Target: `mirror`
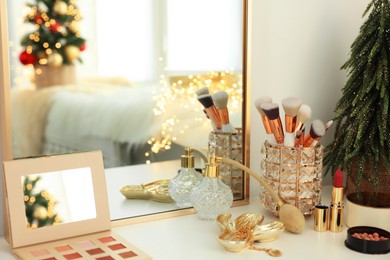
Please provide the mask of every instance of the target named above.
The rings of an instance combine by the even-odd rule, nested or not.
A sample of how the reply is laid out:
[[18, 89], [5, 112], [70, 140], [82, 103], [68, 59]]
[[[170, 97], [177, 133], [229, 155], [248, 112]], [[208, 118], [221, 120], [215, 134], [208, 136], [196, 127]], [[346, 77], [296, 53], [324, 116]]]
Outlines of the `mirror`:
[[[13, 159], [20, 150], [16, 144], [27, 145], [26, 140], [52, 140], [57, 142], [37, 144], [43, 149], [47, 149], [48, 153], [59, 153], [86, 150], [103, 149], [105, 166], [116, 167], [106, 170], [112, 172], [123, 170], [148, 172], [143, 165], [138, 168], [140, 162], [150, 162], [152, 168], [158, 168], [157, 163], [164, 160], [178, 160], [183, 151], [183, 146], [187, 145], [207, 153], [207, 137], [211, 127], [194, 95], [194, 90], [206, 84], [216, 92], [219, 86], [233, 93], [234, 99], [229, 100], [232, 112], [232, 120], [235, 126], [243, 128], [243, 163], [249, 166], [249, 126], [247, 98], [248, 93], [247, 76], [247, 1], [231, 0], [195, 1], [197, 13], [192, 13], [188, 8], [168, 14], [173, 5], [183, 8], [191, 2], [186, 1], [158, 0], [141, 1], [150, 4], [154, 13], [164, 6], [165, 13], [151, 16], [164, 20], [149, 22], [149, 26], [153, 25], [165, 29], [153, 35], [154, 41], [148, 41], [154, 48], [155, 56], [149, 57], [150, 62], [148, 66], [153, 68], [151, 77], [143, 81], [140, 73], [132, 74], [130, 69], [120, 76], [111, 73], [132, 66], [118, 65], [122, 54], [108, 55], [112, 64], [101, 68], [97, 66], [97, 50], [100, 46], [111, 47], [112, 54], [119, 49], [112, 46], [114, 37], [124, 35], [123, 26], [111, 25], [101, 32], [113, 32], [116, 27], [121, 31], [114, 34], [108, 43], [106, 37], [87, 38], [88, 49], [83, 53], [91, 58], [83, 57], [85, 63], [76, 65], [77, 74], [88, 89], [74, 96], [60, 88], [40, 88], [40, 92], [52, 97], [53, 103], [41, 105], [46, 108], [46, 113], [39, 114], [51, 124], [38, 124], [33, 120], [33, 127], [21, 126], [25, 131], [15, 130], [20, 123], [16, 118], [23, 116], [20, 110], [27, 96], [33, 106], [40, 97], [29, 94], [15, 99], [15, 83], [30, 84], [31, 74], [26, 74], [26, 68], [22, 67], [23, 72], [16, 76], [21, 67], [18, 60], [20, 34], [10, 28], [23, 28], [22, 17], [16, 22], [15, 7], [11, 8], [17, 1], [0, 0], [2, 16], [1, 24], [2, 36], [9, 32], [13, 40], [9, 46], [6, 37], [2, 37], [1, 64], [5, 76], [1, 82], [1, 96], [4, 106], [1, 111], [2, 131], [2, 139], [3, 159]], [[82, 107], [96, 116], [99, 125], [86, 129], [92, 125], [92, 121], [86, 122], [80, 107], [74, 105], [77, 100], [83, 105], [92, 103], [100, 105], [102, 110], [107, 102], [113, 102], [120, 108], [113, 114], [95, 112], [100, 110]], [[123, 129], [118, 135], [124, 133], [130, 135], [122, 139], [112, 140], [98, 135], [92, 138], [84, 136], [86, 132], [108, 130]], [[96, 28], [91, 23], [96, 17], [88, 18], [85, 11], [98, 9], [97, 4], [108, 1], [90, 0], [82, 2], [86, 5], [97, 3], [93, 8], [79, 6], [83, 14], [87, 29]], [[222, 53], [222, 57], [234, 54], [233, 63], [239, 65], [216, 64], [216, 61], [227, 62], [221, 58], [206, 59], [203, 55], [208, 47], [212, 54]], [[178, 24], [182, 25], [194, 20], [205, 27], [185, 31], [174, 28], [168, 29], [169, 25]], [[248, 177], [245, 176], [245, 193], [235, 204], [247, 203], [249, 194]], [[235, 35], [233, 49], [224, 49], [228, 42], [226, 35]], [[140, 184], [142, 180], [149, 181], [151, 177], [143, 176], [136, 182], [130, 179], [127, 184]], [[216, 35], [225, 41], [216, 45], [212, 39]], [[168, 57], [166, 53], [172, 52], [183, 46], [188, 47], [175, 52], [176, 56]], [[90, 100], [85, 97], [92, 88], [96, 93]], [[58, 116], [65, 111], [71, 119], [67, 121]], [[118, 120], [116, 125], [109, 124], [101, 119]], [[138, 21], [126, 21], [126, 29]], [[95, 146], [95, 140], [101, 143], [106, 149]], [[152, 213], [144, 213], [148, 215], [167, 211], [159, 209]], [[128, 101], [137, 94], [137, 103]], [[118, 46], [122, 43], [128, 43], [128, 39], [116, 42]], [[85, 144], [80, 148], [68, 148], [75, 145]], [[28, 149], [38, 145], [30, 142]], [[107, 19], [96, 19], [101, 24], [103, 20], [108, 23]], [[8, 17], [4, 10], [8, 3]], [[106, 38], [105, 42], [96, 41], [100, 38]], [[178, 211], [172, 206], [168, 211]], [[150, 124], [157, 117], [154, 127]], [[125, 120], [119, 118], [119, 114], [124, 115]], [[116, 96], [126, 97], [119, 101]], [[165, 114], [157, 114], [162, 111], [169, 111]], [[173, 38], [175, 34], [179, 34], [180, 38]], [[193, 48], [189, 42], [197, 43]], [[70, 102], [75, 106], [64, 106]], [[136, 107], [127, 108], [128, 103]], [[221, 23], [211, 25], [215, 20]], [[223, 28], [227, 29], [226, 33], [221, 33]], [[31, 108], [23, 111], [34, 112]], [[215, 15], [223, 15], [218, 20]], [[123, 80], [128, 74], [133, 76]], [[117, 126], [125, 124], [125, 129]], [[73, 130], [81, 132], [77, 136]], [[119, 190], [118, 185], [111, 189]], [[132, 19], [124, 14], [123, 18]], [[167, 106], [159, 107], [162, 102]], [[146, 110], [137, 109], [143, 106]], [[144, 216], [142, 214], [129, 217]], [[177, 161], [176, 168], [181, 164]], [[38, 154], [23, 154], [30, 156]], [[235, 13], [234, 19], [230, 16]], [[157, 179], [162, 177], [156, 174]], [[53, 135], [48, 135], [49, 130]]]
[[51, 225], [75, 222], [96, 218], [96, 212], [94, 194], [94, 190], [91, 173], [91, 168], [80, 168], [53, 172], [40, 173], [21, 177], [21, 183], [23, 186], [23, 195], [25, 208], [27, 227], [33, 229]]

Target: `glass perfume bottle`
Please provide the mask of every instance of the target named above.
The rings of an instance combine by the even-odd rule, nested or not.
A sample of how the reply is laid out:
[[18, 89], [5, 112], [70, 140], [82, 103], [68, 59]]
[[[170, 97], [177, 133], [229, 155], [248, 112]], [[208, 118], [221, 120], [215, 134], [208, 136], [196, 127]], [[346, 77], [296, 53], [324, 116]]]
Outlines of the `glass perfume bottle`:
[[177, 207], [182, 208], [188, 207], [192, 207], [192, 202], [191, 204], [190, 196], [195, 186], [199, 185], [203, 178], [203, 176], [194, 169], [194, 156], [190, 154], [191, 150], [188, 146], [185, 149], [185, 155], [181, 155], [181, 168], [176, 176], [170, 181], [169, 188], [169, 193], [172, 199], [175, 200]]
[[214, 220], [220, 214], [227, 212], [231, 206], [233, 201], [233, 194], [231, 188], [222, 182], [218, 175], [219, 175], [219, 169], [217, 163], [210, 162], [206, 165], [205, 176], [201, 183], [197, 186], [195, 188], [191, 195], [191, 199], [193, 206], [197, 211], [198, 217], [203, 220]]

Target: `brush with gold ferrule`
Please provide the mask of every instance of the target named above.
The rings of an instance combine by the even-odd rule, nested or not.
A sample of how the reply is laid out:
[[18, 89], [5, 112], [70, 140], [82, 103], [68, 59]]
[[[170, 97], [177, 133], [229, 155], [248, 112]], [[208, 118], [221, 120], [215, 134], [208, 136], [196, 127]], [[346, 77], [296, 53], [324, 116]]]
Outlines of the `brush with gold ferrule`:
[[310, 146], [314, 147], [316, 144], [315, 140], [316, 141], [318, 141], [325, 133], [325, 126], [321, 120], [320, 120], [317, 119], [312, 122], [311, 127], [309, 133], [305, 138], [303, 146], [306, 147], [310, 147]]
[[198, 101], [203, 105], [206, 112], [210, 119], [214, 124], [217, 130], [220, 131], [222, 128], [221, 120], [220, 120], [218, 112], [213, 102], [212, 98], [210, 94], [205, 94], [198, 96]]
[[284, 145], [288, 147], [294, 147], [295, 132], [295, 127], [297, 119], [297, 114], [302, 104], [302, 100], [299, 98], [294, 97], [290, 97], [283, 100], [282, 101], [282, 105], [285, 112], [285, 132]]
[[212, 98], [219, 114], [222, 126], [222, 132], [227, 133], [235, 133], [236, 131], [234, 127], [230, 124], [228, 108], [227, 107], [228, 99], [229, 97], [226, 91], [219, 91], [212, 95]]
[[272, 103], [272, 99], [270, 97], [264, 96], [255, 100], [254, 104], [259, 113], [260, 113], [264, 128], [266, 133], [266, 137], [269, 144], [274, 145], [276, 145], [276, 141], [274, 136], [272, 132], [269, 120], [261, 108], [261, 105], [265, 103]]
[[261, 107], [263, 111], [269, 120], [272, 132], [278, 145], [283, 145], [284, 143], [284, 134], [282, 125], [279, 112], [279, 105], [275, 103], [265, 103], [261, 105]]
[[310, 107], [308, 105], [304, 104], [302, 104], [298, 111], [297, 115], [297, 119], [294, 132], [295, 132], [298, 130], [303, 128], [305, 123], [311, 118], [312, 111]]

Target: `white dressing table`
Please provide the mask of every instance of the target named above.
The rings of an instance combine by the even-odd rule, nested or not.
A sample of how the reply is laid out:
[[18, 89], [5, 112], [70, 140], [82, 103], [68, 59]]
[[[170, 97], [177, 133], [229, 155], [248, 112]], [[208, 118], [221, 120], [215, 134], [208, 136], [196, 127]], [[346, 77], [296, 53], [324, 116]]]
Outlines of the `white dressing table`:
[[[268, 259], [272, 257], [263, 252], [246, 249], [238, 253], [227, 252], [218, 242], [217, 237], [220, 231], [215, 222], [199, 220], [195, 214], [117, 227], [113, 228], [113, 231], [158, 260], [222, 259], [226, 260], [233, 259]], [[389, 255], [367, 255], [349, 250], [344, 245], [347, 227], [340, 233], [324, 232], [320, 233], [313, 230], [313, 217], [308, 217], [306, 223], [306, 229], [299, 235], [293, 234], [286, 231], [276, 241], [255, 245], [259, 247], [274, 248], [281, 250], [283, 254], [281, 259], [352, 259], [356, 260], [371, 259], [389, 259]], [[120, 193], [119, 189], [121, 185], [128, 184], [145, 183], [152, 179], [156, 180], [162, 177], [173, 177], [180, 165], [175, 160], [161, 165], [146, 166], [155, 169], [154, 176], [148, 176], [144, 174], [136, 181], [133, 174], [142, 169], [136, 167], [130, 172], [126, 167], [109, 170], [106, 174], [111, 175], [107, 183], [112, 187], [108, 190], [111, 214], [119, 216], [123, 211], [127, 211], [128, 203]], [[251, 179], [251, 197], [249, 205], [236, 207], [229, 209], [234, 218], [241, 214], [251, 212], [265, 214], [264, 224], [276, 218], [271, 214], [265, 211], [261, 206], [258, 198], [259, 186], [254, 179]], [[2, 238], [0, 242], [0, 260], [15, 259], [6, 241]], [[329, 204], [331, 187], [325, 186], [322, 193], [322, 200], [324, 204]], [[156, 203], [134, 202], [131, 203], [139, 203], [145, 207], [137, 213], [142, 212], [149, 215], [148, 210]], [[161, 210], [172, 210], [172, 205], [159, 205]], [[127, 180], [124, 176], [129, 176]], [[146, 171], [139, 171], [141, 173]]]

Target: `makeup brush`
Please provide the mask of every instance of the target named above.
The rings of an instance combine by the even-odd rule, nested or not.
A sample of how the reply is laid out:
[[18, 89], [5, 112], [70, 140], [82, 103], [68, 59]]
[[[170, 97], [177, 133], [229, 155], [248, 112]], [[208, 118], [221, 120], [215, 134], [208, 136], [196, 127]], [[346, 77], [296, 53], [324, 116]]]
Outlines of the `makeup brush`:
[[298, 111], [297, 116], [297, 120], [294, 132], [295, 132], [298, 130], [303, 128], [305, 123], [308, 119], [310, 119], [312, 111], [310, 107], [308, 105], [304, 104], [302, 104]]
[[222, 125], [219, 117], [218, 112], [213, 102], [212, 98], [210, 94], [203, 94], [198, 97], [199, 102], [204, 106], [206, 112], [210, 119], [214, 124], [217, 130], [219, 131], [222, 129]]
[[285, 112], [285, 134], [284, 145], [290, 147], [294, 147], [294, 134], [298, 111], [302, 104], [302, 100], [299, 98], [294, 97], [290, 97], [283, 100], [282, 101], [282, 105]]
[[212, 98], [219, 114], [219, 116], [221, 120], [222, 128], [222, 132], [229, 133], [233, 133], [235, 132], [235, 128], [230, 124], [228, 108], [227, 107], [228, 99], [228, 95], [226, 91], [219, 91], [212, 95]]
[[282, 145], [284, 144], [284, 134], [282, 125], [279, 113], [279, 105], [275, 103], [265, 103], [261, 105], [261, 108], [269, 120], [272, 132], [274, 136], [277, 143], [277, 144]]
[[317, 119], [312, 122], [309, 134], [308, 135], [305, 139], [303, 147], [307, 147], [313, 146], [317, 143], [313, 141], [318, 141], [325, 133], [325, 126], [321, 120], [320, 120]]
[[269, 120], [261, 108], [261, 105], [264, 103], [272, 103], [272, 99], [266, 95], [255, 100], [254, 104], [259, 113], [260, 113], [264, 128], [266, 132], [266, 136], [268, 143], [269, 143], [275, 146], [276, 142], [275, 138], [272, 132]]
[[212, 126], [213, 131], [215, 132], [219, 131], [218, 130], [213, 122], [213, 121], [210, 120], [210, 118], [207, 113], [205, 109], [203, 109], [203, 111], [206, 117], [210, 122]]
[[325, 131], [326, 131], [330, 128], [334, 121], [335, 120], [329, 120], [325, 125]]
[[205, 94], [209, 94], [209, 91], [208, 87], [203, 87], [199, 89], [195, 91], [195, 92], [198, 97]]

